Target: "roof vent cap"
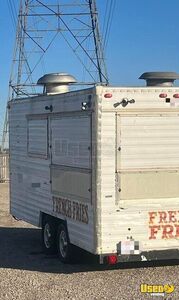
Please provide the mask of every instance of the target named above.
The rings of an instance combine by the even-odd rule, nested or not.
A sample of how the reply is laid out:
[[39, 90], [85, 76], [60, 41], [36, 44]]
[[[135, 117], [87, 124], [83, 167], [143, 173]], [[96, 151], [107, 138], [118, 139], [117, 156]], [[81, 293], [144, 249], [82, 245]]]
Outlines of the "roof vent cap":
[[147, 73], [143, 73], [139, 78], [139, 79], [143, 79], [146, 80], [146, 85], [149, 86], [167, 87], [171, 87], [174, 85], [174, 81], [177, 79], [179, 79], [179, 74], [178, 74], [175, 72], [145, 72]]
[[44, 87], [44, 92], [42, 93], [49, 95], [53, 95], [63, 93], [65, 93], [69, 91], [69, 85], [77, 82], [75, 78], [71, 75], [67, 73], [49, 73], [51, 74], [46, 74], [40, 78], [37, 82], [38, 85], [43, 85]]

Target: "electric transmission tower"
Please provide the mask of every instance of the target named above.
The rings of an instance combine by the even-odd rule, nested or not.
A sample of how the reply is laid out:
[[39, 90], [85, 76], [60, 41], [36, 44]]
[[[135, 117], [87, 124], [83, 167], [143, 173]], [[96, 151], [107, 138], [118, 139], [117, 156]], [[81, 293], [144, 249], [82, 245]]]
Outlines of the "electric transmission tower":
[[[9, 84], [9, 93], [8, 100], [38, 94], [37, 79], [45, 73], [50, 73], [47, 64], [46, 67], [47, 72], [45, 72], [46, 55], [50, 54], [50, 49], [55, 46], [59, 50], [66, 46], [71, 49], [71, 57], [52, 57], [47, 60], [49, 65], [51, 60], [56, 60], [56, 72], [61, 71], [61, 61], [65, 59], [69, 61], [74, 55], [80, 62], [81, 71], [81, 84], [108, 84], [108, 80], [103, 51], [103, 47], [100, 34], [97, 8], [96, 1], [92, 0], [20, 0], [15, 45], [12, 65], [12, 69]], [[4, 148], [6, 138], [8, 134], [8, 117], [6, 111], [2, 142], [2, 148]], [[80, 72], [80, 67], [78, 73]]]

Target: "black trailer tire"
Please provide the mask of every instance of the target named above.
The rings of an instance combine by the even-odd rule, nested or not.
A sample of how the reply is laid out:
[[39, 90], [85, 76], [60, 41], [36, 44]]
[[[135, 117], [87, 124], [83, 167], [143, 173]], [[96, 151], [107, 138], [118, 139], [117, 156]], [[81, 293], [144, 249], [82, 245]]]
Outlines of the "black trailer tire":
[[57, 229], [57, 225], [55, 221], [51, 218], [47, 216], [47, 217], [44, 218], [42, 228], [42, 245], [43, 249], [46, 254], [53, 254], [57, 253], [56, 241]]
[[71, 263], [73, 260], [73, 255], [72, 246], [70, 243], [66, 226], [62, 223], [58, 225], [58, 227], [56, 239], [57, 245], [57, 250], [60, 261], [64, 263]]

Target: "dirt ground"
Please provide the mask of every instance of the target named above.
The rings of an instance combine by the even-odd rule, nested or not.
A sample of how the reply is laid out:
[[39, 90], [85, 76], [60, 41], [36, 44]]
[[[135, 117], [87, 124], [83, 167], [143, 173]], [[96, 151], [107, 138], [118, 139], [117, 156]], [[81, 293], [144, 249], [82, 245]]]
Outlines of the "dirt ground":
[[[179, 267], [177, 262], [172, 262], [158, 263], [154, 265], [128, 264], [124, 264], [114, 269], [110, 270], [97, 264], [88, 256], [84, 256], [80, 264], [66, 265], [61, 264], [56, 256], [46, 256], [42, 251], [40, 243], [40, 239], [41, 235], [40, 230], [23, 222], [14, 220], [9, 214], [9, 205], [8, 184], [0, 184], [0, 300], [37, 300], [78, 299], [82, 300], [103, 299], [136, 300], [143, 299], [169, 299], [179, 299]], [[151, 284], [155, 285], [168, 284], [175, 286], [175, 290], [172, 294], [165, 296], [152, 296], [148, 294], [140, 294], [140, 284]]]

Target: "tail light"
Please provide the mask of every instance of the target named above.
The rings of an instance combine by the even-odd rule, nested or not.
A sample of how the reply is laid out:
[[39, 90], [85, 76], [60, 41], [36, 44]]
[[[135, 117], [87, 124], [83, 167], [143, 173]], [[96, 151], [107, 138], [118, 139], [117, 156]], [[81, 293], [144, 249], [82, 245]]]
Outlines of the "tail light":
[[107, 258], [107, 263], [111, 265], [113, 265], [117, 263], [117, 256], [115, 255], [109, 255]]
[[113, 95], [111, 93], [107, 93], [103, 95], [105, 96], [103, 97], [108, 98], [112, 98]]
[[162, 93], [158, 96], [161, 98], [167, 98], [167, 94], [166, 93]]
[[179, 98], [179, 93], [175, 94], [172, 96], [175, 98]]

